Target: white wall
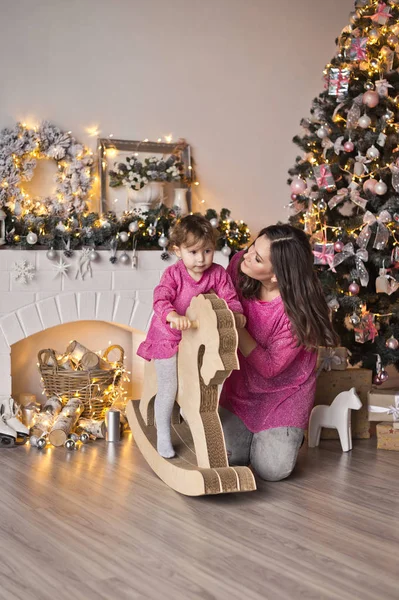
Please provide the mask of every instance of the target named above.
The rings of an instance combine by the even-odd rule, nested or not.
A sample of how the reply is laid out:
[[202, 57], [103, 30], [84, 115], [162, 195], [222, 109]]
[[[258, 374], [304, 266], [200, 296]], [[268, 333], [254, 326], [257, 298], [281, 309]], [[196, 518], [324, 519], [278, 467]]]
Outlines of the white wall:
[[298, 150], [290, 143], [302, 116], [308, 115], [311, 99], [323, 89], [322, 70], [335, 51], [334, 39], [347, 23], [352, 0], [286, 0], [167, 0], [1, 0], [0, 53], [3, 58], [0, 91], [0, 127], [11, 125], [17, 120], [36, 121], [47, 118], [66, 130], [71, 130], [79, 140], [95, 148], [95, 141], [85, 131], [88, 126], [99, 125], [103, 137], [111, 133], [123, 139], [156, 139], [171, 132], [175, 138], [185, 137], [193, 147], [200, 183], [199, 198], [214, 208], [231, 207], [234, 217], [246, 220], [254, 231], [287, 216], [284, 207], [290, 195], [286, 186], [287, 170], [293, 163]]

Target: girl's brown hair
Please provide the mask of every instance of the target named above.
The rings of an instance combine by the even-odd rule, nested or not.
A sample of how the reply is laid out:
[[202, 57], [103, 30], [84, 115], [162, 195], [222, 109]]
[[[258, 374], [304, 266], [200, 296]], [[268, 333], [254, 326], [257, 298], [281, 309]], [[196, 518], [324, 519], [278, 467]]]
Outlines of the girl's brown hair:
[[[320, 346], [338, 346], [339, 338], [332, 326], [329, 310], [319, 281], [313, 266], [314, 259], [311, 247], [306, 234], [301, 230], [286, 224], [268, 226], [261, 230], [258, 237], [265, 236], [270, 240], [270, 257], [274, 273], [277, 279], [280, 294], [288, 317], [299, 344], [309, 348], [314, 348]], [[244, 298], [260, 298], [261, 282], [251, 278], [240, 271], [241, 260], [238, 267], [238, 285]]]
[[209, 244], [214, 248], [216, 247], [217, 235], [217, 231], [212, 226], [209, 220], [200, 215], [187, 215], [177, 222], [172, 231], [170, 237], [170, 244], [179, 247], [183, 244], [186, 245], [194, 245], [200, 241], [205, 244]]

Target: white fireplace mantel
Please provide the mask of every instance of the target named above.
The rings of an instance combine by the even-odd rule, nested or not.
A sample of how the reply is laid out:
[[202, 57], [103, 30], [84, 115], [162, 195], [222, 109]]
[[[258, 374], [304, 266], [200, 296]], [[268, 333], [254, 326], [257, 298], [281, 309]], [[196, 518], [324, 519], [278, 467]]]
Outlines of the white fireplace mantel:
[[[70, 322], [94, 320], [112, 323], [130, 330], [146, 331], [152, 312], [152, 295], [163, 271], [177, 259], [172, 255], [169, 261], [162, 261], [160, 251], [139, 251], [137, 268], [119, 263], [113, 264], [109, 261], [110, 251], [98, 250], [99, 258], [91, 263], [92, 277], [86, 275], [84, 280], [76, 276], [81, 252], [77, 249], [71, 258], [65, 257], [62, 251], [57, 252], [57, 259], [51, 260], [47, 259], [46, 250], [25, 250], [2, 248], [0, 252], [0, 395], [10, 395], [12, 386], [11, 373], [11, 346], [21, 340], [46, 329]], [[25, 260], [36, 268], [34, 280], [26, 284], [13, 280], [13, 264]], [[54, 267], [61, 257], [70, 265], [67, 276], [58, 274]], [[218, 251], [215, 255], [215, 262], [227, 267], [228, 259]]]

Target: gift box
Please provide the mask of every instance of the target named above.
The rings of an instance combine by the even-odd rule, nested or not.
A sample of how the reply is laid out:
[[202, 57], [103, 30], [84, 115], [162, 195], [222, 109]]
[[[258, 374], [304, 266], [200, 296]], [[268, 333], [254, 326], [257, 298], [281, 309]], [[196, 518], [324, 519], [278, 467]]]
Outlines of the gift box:
[[350, 69], [346, 67], [331, 67], [328, 71], [328, 95], [337, 97], [346, 95], [348, 92], [350, 77]]
[[331, 371], [332, 370], [340, 370], [338, 371], [346, 370], [348, 365], [348, 352], [347, 348], [343, 347], [338, 347], [334, 348], [328, 347], [319, 347], [318, 351], [317, 366], [317, 370]]
[[385, 423], [380, 423], [376, 425], [377, 441], [377, 449], [399, 451], [399, 429], [394, 429], [391, 424]]
[[395, 56], [395, 51], [393, 50], [388, 46], [383, 46], [380, 51], [381, 60], [380, 61], [380, 67], [383, 71], [388, 72], [392, 71], [393, 69], [394, 60]]
[[378, 334], [375, 324], [374, 320], [375, 316], [368, 312], [366, 312], [361, 318], [359, 323], [355, 326], [354, 330], [355, 338], [355, 342], [360, 343], [365, 343], [369, 341], [373, 341]]
[[313, 170], [317, 185], [321, 191], [331, 192], [336, 190], [335, 180], [332, 174], [330, 166], [324, 164], [313, 167]]
[[350, 47], [349, 48], [349, 58], [354, 61], [362, 61], [367, 60], [367, 45], [368, 37], [359, 37], [357, 38], [352, 38]]
[[313, 248], [314, 260], [314, 264], [321, 265], [327, 265], [332, 266], [334, 257], [334, 243], [314, 243]]
[[369, 391], [368, 396], [368, 415], [369, 421], [387, 422], [392, 423], [391, 427], [399, 430], [399, 389], [373, 390], [375, 389]]
[[[362, 403], [362, 407], [358, 410], [351, 410], [351, 421], [352, 435], [353, 439], [365, 439], [370, 438], [370, 424], [368, 418], [368, 412], [367, 395], [372, 386], [372, 371], [368, 369], [349, 368], [344, 371], [321, 371], [317, 379], [315, 401], [315, 405], [330, 405], [338, 394], [344, 391], [349, 391], [353, 386]], [[339, 439], [337, 429], [322, 428], [321, 439]]]

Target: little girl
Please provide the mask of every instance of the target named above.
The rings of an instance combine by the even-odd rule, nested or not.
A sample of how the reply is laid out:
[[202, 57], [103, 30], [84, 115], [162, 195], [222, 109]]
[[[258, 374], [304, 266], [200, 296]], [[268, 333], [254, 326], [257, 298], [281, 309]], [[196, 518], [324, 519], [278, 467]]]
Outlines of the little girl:
[[[246, 321], [242, 307], [230, 277], [222, 266], [213, 263], [216, 240], [215, 231], [208, 220], [203, 216], [187, 215], [174, 228], [170, 240], [179, 261], [165, 270], [159, 285], [155, 288], [153, 305], [154, 313], [146, 339], [139, 347], [137, 354], [147, 360], [154, 359], [158, 384], [158, 390], [155, 400], [155, 415], [157, 430], [157, 449], [160, 455], [166, 458], [172, 458], [175, 454], [171, 441], [170, 421], [177, 391], [177, 354], [182, 331], [190, 328], [190, 320], [184, 315], [193, 297], [213, 291], [221, 298], [225, 300], [228, 306], [234, 313], [237, 327], [244, 327]], [[174, 329], [170, 328], [173, 322]]]

